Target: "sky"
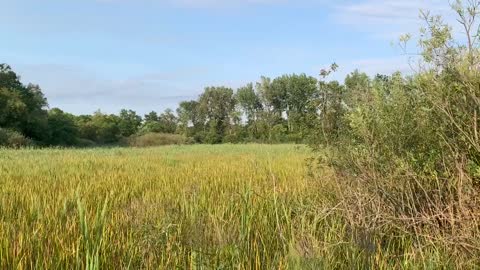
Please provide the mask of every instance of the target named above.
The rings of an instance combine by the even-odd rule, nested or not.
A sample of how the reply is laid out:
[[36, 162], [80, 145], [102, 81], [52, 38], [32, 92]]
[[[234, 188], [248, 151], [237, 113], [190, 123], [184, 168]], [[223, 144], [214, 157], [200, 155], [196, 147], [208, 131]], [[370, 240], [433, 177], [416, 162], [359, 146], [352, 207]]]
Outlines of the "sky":
[[142, 114], [152, 111], [160, 112], [167, 108], [175, 109], [179, 101], [196, 99], [206, 86], [225, 86], [237, 88], [265, 76], [274, 78], [283, 74], [302, 73], [317, 77], [320, 70], [335, 62], [341, 67], [332, 78], [341, 80], [349, 72], [358, 69], [372, 75], [377, 73], [388, 74], [396, 71], [411, 72], [409, 61], [396, 44], [399, 36], [405, 33], [415, 34], [421, 25], [419, 10], [424, 9], [440, 14], [449, 14], [448, 0], [167, 0], [0, 0], [0, 37], [0, 63], [8, 63], [21, 77], [23, 82], [39, 84], [48, 99], [51, 108], [56, 107], [75, 114], [92, 113], [99, 109], [107, 113], [116, 113], [123, 108], [132, 109]]

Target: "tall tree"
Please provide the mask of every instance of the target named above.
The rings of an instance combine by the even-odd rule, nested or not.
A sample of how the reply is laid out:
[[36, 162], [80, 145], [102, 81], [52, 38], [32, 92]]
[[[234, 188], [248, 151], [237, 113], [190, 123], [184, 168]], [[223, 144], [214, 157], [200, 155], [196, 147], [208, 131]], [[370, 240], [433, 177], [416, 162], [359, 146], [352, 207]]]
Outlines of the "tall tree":
[[144, 118], [144, 122], [157, 122], [159, 120], [158, 115], [155, 111], [154, 111], [149, 112], [151, 113], [145, 114]]
[[175, 133], [177, 128], [178, 122], [178, 120], [171, 109], [166, 109], [159, 117], [158, 122], [162, 133]]
[[232, 89], [224, 87], [207, 87], [204, 92], [200, 97], [199, 104], [201, 114], [205, 116], [207, 126], [209, 127], [206, 139], [208, 143], [221, 143], [225, 135], [226, 130], [230, 124], [230, 116], [235, 107], [235, 101], [233, 91]]
[[319, 128], [316, 132], [320, 132], [319, 137], [325, 143], [330, 143], [339, 136], [342, 127], [344, 123], [343, 119], [345, 112], [345, 87], [335, 80], [330, 82], [320, 82], [319, 86], [320, 98], [318, 104], [319, 118]]
[[48, 129], [50, 134], [48, 142], [49, 145], [57, 145], [68, 146], [75, 145], [77, 142], [79, 131], [75, 123], [75, 118], [72, 114], [65, 113], [61, 110], [57, 108], [52, 108], [48, 113]]
[[78, 129], [79, 137], [83, 139], [89, 140], [93, 142], [97, 142], [97, 128], [94, 123], [93, 120], [93, 116], [91, 115], [82, 115], [75, 117], [75, 123]]
[[286, 112], [288, 124], [288, 129], [291, 133], [296, 132], [298, 136], [303, 137], [303, 132], [306, 127], [306, 120], [307, 114], [315, 113], [315, 110], [312, 104], [318, 97], [317, 79], [303, 74], [298, 75], [295, 74], [287, 76], [283, 76], [287, 86], [286, 91]]
[[277, 116], [282, 117], [284, 113], [287, 109], [287, 105], [288, 80], [288, 76], [284, 75], [285, 76], [275, 78], [265, 92], [263, 92], [265, 100], [271, 105], [273, 111]]
[[203, 125], [199, 111], [199, 103], [194, 100], [186, 101], [180, 102], [178, 109], [177, 107], [178, 125], [178, 132], [184, 135], [189, 137], [194, 135], [194, 133], [199, 132]]
[[260, 98], [255, 91], [252, 83], [250, 83], [244, 87], [238, 89], [236, 95], [236, 99], [239, 105], [244, 112], [247, 118], [249, 124], [254, 122], [256, 120], [258, 111], [262, 110], [262, 104]]
[[26, 105], [23, 101], [18, 91], [13, 91], [8, 88], [0, 88], [0, 127], [5, 127], [12, 128], [20, 130], [22, 118], [26, 115], [27, 110]]
[[42, 92], [39, 86], [30, 84], [27, 87], [20, 82], [20, 78], [7, 64], [0, 64], [0, 111], [2, 114], [0, 117], [0, 127], [11, 128], [21, 132], [26, 136], [39, 141], [44, 141], [48, 140], [47, 112], [46, 109], [48, 105], [47, 101]]
[[120, 118], [117, 116], [112, 114], [108, 115], [98, 111], [93, 114], [91, 118], [91, 124], [95, 130], [95, 141], [102, 144], [109, 144], [117, 142], [122, 134], [119, 127]]
[[120, 112], [119, 116], [119, 120], [118, 127], [119, 125], [120, 134], [125, 137], [128, 137], [136, 133], [139, 129], [142, 123], [142, 119], [135, 111], [131, 110], [122, 109]]
[[[345, 102], [348, 107], [353, 108], [357, 105], [363, 102], [366, 102], [370, 91], [369, 90], [371, 86], [371, 81], [367, 74], [364, 73], [357, 70], [347, 75], [344, 82], [345, 88]], [[378, 78], [382, 78], [379, 74]]]
[[20, 82], [20, 78], [12, 69], [9, 65], [5, 64], [0, 64], [0, 88], [13, 89], [20, 89], [24, 87], [22, 83]]

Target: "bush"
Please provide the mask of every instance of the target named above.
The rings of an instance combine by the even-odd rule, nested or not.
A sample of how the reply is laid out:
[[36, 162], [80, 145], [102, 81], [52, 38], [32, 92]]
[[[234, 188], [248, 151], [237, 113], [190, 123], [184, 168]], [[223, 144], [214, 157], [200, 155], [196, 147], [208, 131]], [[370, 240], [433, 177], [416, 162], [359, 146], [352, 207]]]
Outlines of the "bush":
[[[456, 256], [464, 256], [459, 251], [466, 247], [471, 255], [468, 259], [480, 256], [478, 251], [480, 212], [479, 202], [480, 188], [477, 174], [480, 162], [480, 143], [477, 136], [480, 123], [475, 111], [480, 105], [480, 91], [477, 87], [480, 82], [480, 73], [457, 66], [462, 76], [452, 79], [447, 70], [435, 75], [419, 74], [408, 80], [394, 74], [386, 89], [375, 84], [365, 91], [371, 95], [370, 101], [360, 104], [346, 115], [350, 136], [338, 141], [322, 154], [337, 173], [336, 180], [340, 187], [339, 191], [344, 218], [359, 231], [375, 232], [381, 235], [401, 235], [400, 239], [414, 239], [416, 245], [432, 244]], [[385, 246], [400, 245], [394, 237], [387, 238]]]
[[[363, 100], [348, 104], [348, 109], [343, 118], [345, 131], [342, 136], [328, 146], [322, 145], [325, 150], [320, 158], [335, 169], [341, 201], [338, 208], [348, 223], [353, 225], [353, 230], [373, 232], [387, 239], [380, 248], [394, 247], [402, 252], [399, 239], [411, 239], [418, 247], [432, 245], [439, 249], [447, 250], [454, 258], [475, 259], [480, 257], [479, 239], [480, 207], [480, 112], [480, 69], [474, 63], [480, 63], [480, 51], [467, 51], [462, 47], [446, 51], [438, 50], [437, 46], [448, 47], [440, 29], [445, 29], [434, 19], [430, 19], [428, 33], [432, 36], [421, 44], [428, 47], [424, 54], [426, 67], [413, 76], [405, 77], [398, 73], [388, 77], [378, 77], [361, 89]], [[426, 57], [431, 53], [437, 63]]]
[[171, 145], [175, 145], [186, 144], [187, 140], [183, 136], [175, 134], [153, 133], [148, 133], [143, 135], [135, 136], [128, 138], [128, 146], [137, 147], [147, 147], [156, 146]]
[[19, 148], [29, 146], [33, 145], [32, 141], [20, 133], [12, 130], [0, 128], [0, 146], [6, 147]]

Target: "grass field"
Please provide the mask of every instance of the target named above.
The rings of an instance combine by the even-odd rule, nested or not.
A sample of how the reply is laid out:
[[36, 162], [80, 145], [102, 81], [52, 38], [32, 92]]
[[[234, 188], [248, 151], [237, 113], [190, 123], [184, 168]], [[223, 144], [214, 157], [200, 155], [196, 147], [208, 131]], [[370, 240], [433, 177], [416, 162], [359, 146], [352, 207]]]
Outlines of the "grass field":
[[222, 145], [218, 146], [177, 146], [143, 149], [41, 150], [0, 150], [0, 269], [228, 269], [348, 269], [429, 268], [425, 263], [420, 264], [414, 255], [394, 256], [385, 249], [375, 248], [375, 241], [356, 241], [349, 227], [334, 211], [337, 200], [331, 173], [328, 169], [310, 171], [307, 160], [311, 155], [308, 148], [290, 145]]

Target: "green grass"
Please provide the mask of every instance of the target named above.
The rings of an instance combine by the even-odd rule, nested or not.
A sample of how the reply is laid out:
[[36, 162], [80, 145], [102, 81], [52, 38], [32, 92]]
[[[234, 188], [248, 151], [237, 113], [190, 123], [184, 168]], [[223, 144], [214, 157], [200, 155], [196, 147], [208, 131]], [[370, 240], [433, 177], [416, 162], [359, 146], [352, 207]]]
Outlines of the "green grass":
[[290, 145], [236, 145], [204, 146], [196, 145], [137, 149], [41, 150], [0, 150], [0, 269], [250, 269], [418, 269], [434, 269], [440, 266], [448, 268], [448, 262], [439, 250], [424, 248], [419, 256], [406, 239], [402, 239], [402, 253], [398, 254], [398, 245], [379, 243], [382, 239], [366, 234], [358, 235], [351, 226], [336, 210], [338, 188], [329, 169], [310, 171], [307, 160], [313, 154], [305, 147]]

